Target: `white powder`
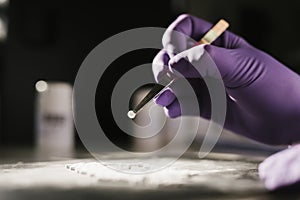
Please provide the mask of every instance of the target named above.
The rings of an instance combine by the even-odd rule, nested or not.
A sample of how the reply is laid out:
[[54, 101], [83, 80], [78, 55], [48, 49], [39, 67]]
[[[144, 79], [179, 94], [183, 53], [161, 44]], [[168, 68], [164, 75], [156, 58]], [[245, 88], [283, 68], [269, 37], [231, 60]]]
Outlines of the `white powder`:
[[109, 164], [109, 168], [98, 162], [83, 162], [72, 164], [66, 165], [67, 169], [71, 170], [80, 174], [86, 175], [95, 178], [100, 182], [121, 183], [132, 186], [144, 186], [154, 188], [162, 185], [169, 186], [176, 186], [187, 185], [195, 183], [199, 184], [205, 182], [207, 177], [203, 176], [204, 175], [212, 174], [222, 172], [236, 171], [236, 169], [229, 168], [225, 169], [223, 168], [221, 169], [212, 163], [208, 161], [202, 160], [200, 167], [195, 167], [195, 162], [186, 161], [178, 161], [170, 167], [164, 169], [153, 173], [139, 174], [132, 174], [122, 173], [112, 169], [111, 168], [130, 170], [134, 172], [139, 171], [142, 169], [148, 169], [152, 167], [150, 166], [139, 162], [132, 164], [125, 164], [121, 162], [116, 162]]

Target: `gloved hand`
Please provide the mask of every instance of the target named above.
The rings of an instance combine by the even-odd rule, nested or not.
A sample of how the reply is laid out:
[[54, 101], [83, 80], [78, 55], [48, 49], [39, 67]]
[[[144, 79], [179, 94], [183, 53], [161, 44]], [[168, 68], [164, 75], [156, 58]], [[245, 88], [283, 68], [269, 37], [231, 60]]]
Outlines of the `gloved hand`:
[[269, 157], [262, 162], [259, 166], [259, 174], [260, 178], [264, 181], [266, 188], [270, 190], [274, 190], [284, 188], [295, 186], [295, 189], [299, 190], [300, 182], [300, 172], [299, 168], [300, 164], [300, 146], [299, 144], [277, 153]]
[[[199, 99], [200, 112], [202, 117], [210, 119], [210, 99], [209, 94], [201, 76], [195, 70], [192, 65], [196, 62], [200, 64], [204, 49], [208, 53], [215, 63], [221, 75], [226, 89], [227, 97], [227, 113], [224, 127], [234, 132], [264, 143], [271, 144], [290, 144], [300, 140], [300, 76], [266, 53], [259, 50], [249, 44], [242, 38], [234, 34], [229, 31], [225, 31], [217, 40], [210, 45], [202, 45], [194, 46], [191, 41], [183, 37], [175, 37], [172, 32], [166, 31], [163, 37], [163, 48], [154, 59], [153, 64], [153, 72], [157, 82], [161, 76], [167, 72], [172, 73], [175, 69], [187, 78], [191, 78], [196, 92]], [[180, 15], [168, 28], [168, 30], [174, 30], [185, 34], [197, 41], [212, 27], [212, 24], [193, 16], [187, 15]], [[156, 103], [164, 107], [167, 115], [173, 118], [181, 115], [180, 105], [177, 99], [180, 94], [180, 90], [176, 91], [177, 98], [174, 94], [174, 89], [170, 88], [165, 91], [156, 99]]]

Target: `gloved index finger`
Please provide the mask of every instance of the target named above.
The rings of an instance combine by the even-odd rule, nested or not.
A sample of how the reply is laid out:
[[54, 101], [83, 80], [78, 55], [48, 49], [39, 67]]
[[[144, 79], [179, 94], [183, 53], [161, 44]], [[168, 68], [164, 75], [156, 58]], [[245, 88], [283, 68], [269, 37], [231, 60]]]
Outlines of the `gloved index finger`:
[[152, 62], [152, 71], [156, 82], [159, 82], [163, 76], [167, 73], [168, 73], [168, 63], [170, 59], [168, 54], [167, 54], [166, 50], [162, 49], [155, 57]]

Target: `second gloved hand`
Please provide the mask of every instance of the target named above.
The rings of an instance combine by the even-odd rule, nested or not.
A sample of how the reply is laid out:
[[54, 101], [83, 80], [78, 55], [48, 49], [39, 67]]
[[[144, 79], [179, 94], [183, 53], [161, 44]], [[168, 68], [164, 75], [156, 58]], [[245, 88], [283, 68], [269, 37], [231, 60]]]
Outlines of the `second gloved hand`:
[[287, 186], [295, 186], [299, 191], [300, 177], [300, 172], [299, 168], [300, 164], [300, 146], [299, 144], [279, 152], [271, 156], [266, 159], [260, 164], [258, 169], [260, 178], [262, 179], [267, 189], [272, 190], [283, 188]]

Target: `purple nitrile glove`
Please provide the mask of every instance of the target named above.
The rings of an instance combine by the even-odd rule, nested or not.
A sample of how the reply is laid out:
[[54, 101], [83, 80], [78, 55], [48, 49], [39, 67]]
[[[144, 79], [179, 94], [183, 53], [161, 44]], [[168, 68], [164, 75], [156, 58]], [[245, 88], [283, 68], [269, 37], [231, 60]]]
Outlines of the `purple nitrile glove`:
[[[209, 54], [219, 70], [225, 86], [227, 97], [227, 110], [225, 123], [224, 127], [234, 132], [264, 143], [271, 144], [291, 144], [300, 140], [300, 76], [269, 55], [253, 47], [242, 38], [234, 34], [229, 31], [225, 31], [217, 40], [210, 45], [199, 45], [197, 46], [185, 37], [178, 37], [167, 30], [163, 37], [163, 48], [154, 59], [153, 64], [153, 71], [155, 79], [158, 81], [162, 75], [167, 72], [171, 73], [177, 71], [187, 78], [191, 78], [191, 82], [199, 99], [200, 115], [205, 118], [210, 118], [211, 106], [209, 93], [202, 78], [192, 65], [194, 63], [201, 63], [202, 55]], [[193, 16], [187, 15], [181, 15], [169, 26], [168, 30], [175, 30], [191, 37], [197, 41], [212, 27], [212, 24]], [[170, 117], [176, 117], [181, 115], [181, 111], [179, 102], [174, 93], [181, 96], [180, 89], [175, 89], [171, 87], [164, 92], [156, 99], [156, 103], [164, 107], [167, 115]], [[204, 71], [208, 71], [207, 76], [211, 76], [209, 70], [205, 64], [203, 64]], [[183, 113], [186, 115], [193, 115], [194, 113]]]
[[281, 188], [295, 186], [295, 189], [299, 189], [300, 177], [300, 144], [297, 145], [290, 148], [277, 153], [271, 156], [266, 159], [260, 164], [258, 169], [260, 178], [263, 180], [265, 185], [267, 189], [272, 190], [280, 189]]

